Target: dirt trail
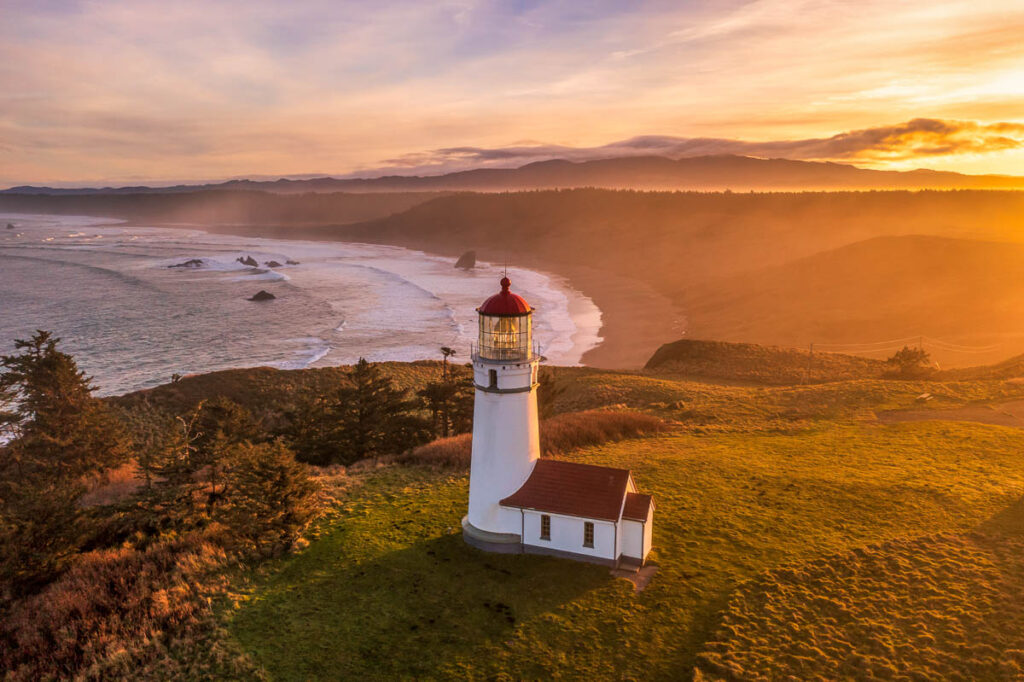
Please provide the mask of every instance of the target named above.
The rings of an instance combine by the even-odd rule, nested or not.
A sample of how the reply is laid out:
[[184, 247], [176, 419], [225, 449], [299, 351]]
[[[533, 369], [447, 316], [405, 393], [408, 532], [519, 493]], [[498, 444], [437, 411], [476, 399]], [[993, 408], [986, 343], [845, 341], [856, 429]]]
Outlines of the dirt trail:
[[878, 420], [885, 423], [928, 421], [966, 421], [1024, 428], [1024, 400], [1019, 399], [990, 405], [970, 405], [958, 408], [944, 409], [921, 409], [881, 411], [877, 413]]

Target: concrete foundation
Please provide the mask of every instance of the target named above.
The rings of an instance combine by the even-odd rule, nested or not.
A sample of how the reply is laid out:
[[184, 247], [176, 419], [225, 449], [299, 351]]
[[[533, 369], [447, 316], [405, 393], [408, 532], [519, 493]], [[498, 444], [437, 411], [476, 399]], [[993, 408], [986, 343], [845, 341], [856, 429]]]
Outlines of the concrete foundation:
[[504, 533], [494, 533], [476, 528], [469, 522], [468, 515], [462, 518], [463, 539], [466, 543], [480, 550], [497, 553], [518, 554], [524, 552], [520, 534]]

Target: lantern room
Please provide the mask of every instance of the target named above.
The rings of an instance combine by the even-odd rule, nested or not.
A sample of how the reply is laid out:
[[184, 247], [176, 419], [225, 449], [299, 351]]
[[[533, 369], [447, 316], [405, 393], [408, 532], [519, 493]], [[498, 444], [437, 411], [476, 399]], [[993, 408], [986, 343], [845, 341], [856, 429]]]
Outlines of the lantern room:
[[501, 291], [487, 299], [477, 310], [479, 314], [479, 337], [476, 355], [479, 359], [503, 362], [520, 362], [532, 359], [532, 308], [523, 298], [510, 291], [511, 282], [506, 276], [501, 279]]

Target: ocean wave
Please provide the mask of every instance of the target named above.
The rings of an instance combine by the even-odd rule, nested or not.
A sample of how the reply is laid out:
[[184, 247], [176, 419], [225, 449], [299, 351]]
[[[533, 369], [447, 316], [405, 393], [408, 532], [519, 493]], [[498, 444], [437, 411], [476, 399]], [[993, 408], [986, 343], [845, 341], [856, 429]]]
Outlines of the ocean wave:
[[[208, 234], [194, 229], [117, 225], [105, 220], [85, 231], [104, 236], [103, 245], [84, 237], [68, 237], [84, 225], [63, 219], [35, 222], [24, 238], [2, 242], [0, 257], [19, 257], [40, 262], [39, 271], [21, 270], [51, 287], [58, 275], [45, 264], [88, 269], [159, 293], [143, 298], [122, 287], [105, 284], [103, 312], [89, 308], [98, 293], [86, 277], [80, 298], [72, 288], [52, 301], [26, 296], [22, 300], [40, 307], [26, 310], [17, 324], [0, 319], [0, 332], [9, 335], [31, 320], [75, 341], [84, 367], [94, 374], [103, 392], [136, 388], [166, 381], [173, 372], [205, 372], [232, 367], [269, 365], [286, 368], [349, 363], [364, 355], [369, 361], [438, 358], [438, 346], [452, 346], [463, 357], [476, 336], [476, 306], [497, 290], [502, 268], [485, 262], [469, 273], [453, 269], [451, 259], [393, 246], [247, 238]], [[511, 267], [514, 288], [536, 306], [535, 337], [552, 363], [578, 365], [583, 353], [599, 341], [600, 311], [558, 276]], [[259, 310], [237, 303], [253, 293], [245, 282], [286, 281], [290, 296]], [[192, 258], [204, 261], [201, 268], [169, 269]], [[261, 264], [257, 269], [237, 262], [237, 258], [251, 256]], [[261, 265], [272, 260], [285, 264], [279, 271]], [[302, 265], [287, 266], [286, 260], [298, 260]]]

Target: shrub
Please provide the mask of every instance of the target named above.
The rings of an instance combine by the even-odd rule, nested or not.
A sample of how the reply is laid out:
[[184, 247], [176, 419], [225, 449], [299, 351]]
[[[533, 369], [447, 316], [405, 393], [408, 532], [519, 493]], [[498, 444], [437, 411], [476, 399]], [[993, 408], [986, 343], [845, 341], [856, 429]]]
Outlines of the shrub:
[[210, 616], [206, 598], [218, 588], [213, 578], [229, 557], [206, 536], [194, 535], [180, 539], [159, 543], [144, 551], [129, 549], [104, 550], [82, 555], [72, 568], [38, 594], [14, 603], [0, 622], [0, 666], [11, 680], [188, 676], [185, 670], [173, 670], [176, 665], [170, 648], [204, 640], [201, 631]]
[[[663, 421], [653, 416], [635, 412], [600, 410], [589, 410], [580, 412], [562, 414], [543, 421], [540, 425], [540, 440], [541, 450], [544, 455], [556, 454], [583, 447], [640, 436], [664, 430], [668, 427]], [[396, 462], [404, 464], [425, 464], [433, 466], [468, 469], [471, 457], [471, 434], [463, 434], [458, 436], [439, 439], [394, 458]]]
[[905, 346], [885, 362], [896, 369], [887, 374], [894, 378], [915, 379], [926, 378], [936, 371], [930, 365], [930, 355], [922, 348], [912, 348]]
[[317, 486], [310, 476], [307, 465], [295, 461], [294, 454], [279, 441], [252, 445], [245, 443], [236, 446], [230, 456], [232, 463], [228, 472], [226, 485], [229, 490], [227, 520], [238, 542], [246, 549], [254, 550], [259, 554], [275, 554], [290, 549], [299, 535], [315, 515]]
[[636, 437], [665, 430], [667, 426], [663, 421], [653, 416], [637, 412], [598, 410], [585, 411], [563, 414], [542, 422], [540, 430], [541, 450], [545, 455], [556, 454], [579, 448]]
[[91, 481], [86, 492], [78, 501], [79, 506], [84, 507], [107, 505], [124, 501], [134, 495], [144, 486], [145, 482], [141, 475], [137, 464], [132, 461], [108, 472], [104, 475]]
[[396, 462], [403, 464], [425, 464], [433, 466], [468, 469], [470, 464], [472, 436], [468, 433], [445, 438], [441, 438], [413, 449], [406, 453], [395, 458]]

